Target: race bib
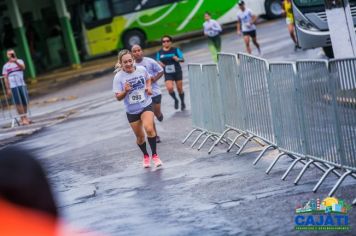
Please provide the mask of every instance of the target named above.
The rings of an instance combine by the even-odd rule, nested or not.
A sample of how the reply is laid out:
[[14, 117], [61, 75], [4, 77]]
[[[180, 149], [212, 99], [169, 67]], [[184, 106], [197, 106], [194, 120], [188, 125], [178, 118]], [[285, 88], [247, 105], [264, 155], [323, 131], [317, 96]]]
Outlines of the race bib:
[[176, 72], [175, 69], [175, 65], [174, 64], [172, 65], [166, 65], [165, 68], [165, 72], [168, 73], [175, 73]]
[[129, 94], [129, 102], [130, 104], [134, 104], [139, 103], [145, 100], [145, 94], [144, 96], [145, 90], [137, 90], [130, 93], [132, 94]]

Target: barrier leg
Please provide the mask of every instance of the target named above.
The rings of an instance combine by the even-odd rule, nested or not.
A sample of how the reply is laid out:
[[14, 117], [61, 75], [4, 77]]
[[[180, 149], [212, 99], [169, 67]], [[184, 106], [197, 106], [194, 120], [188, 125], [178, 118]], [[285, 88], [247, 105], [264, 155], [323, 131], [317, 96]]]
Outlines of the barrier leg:
[[194, 132], [200, 130], [196, 128], [192, 130], [191, 130], [182, 142], [183, 145]]
[[[323, 172], [328, 171], [326, 170], [322, 167], [321, 166], [319, 163], [315, 162], [314, 165], [315, 166], [321, 170]], [[336, 168], [332, 170], [332, 173], [336, 175], [337, 177], [341, 177], [341, 175], [343, 175], [336, 170], [337, 166]], [[331, 166], [331, 165], [325, 163], [321, 163], [326, 167], [327, 167], [328, 170]]]
[[[199, 146], [197, 150], [199, 151], [204, 145], [208, 140], [210, 138], [212, 138], [213, 134], [211, 134], [207, 136]], [[213, 140], [215, 141], [214, 138]]]
[[[314, 162], [313, 165], [317, 168], [323, 172], [326, 172], [331, 166], [329, 165], [324, 164], [326, 163], [321, 163], [321, 164], [317, 162]], [[326, 168], [326, 169], [324, 168], [325, 166]]]
[[348, 170], [339, 178], [339, 179], [333, 188], [329, 193], [328, 195], [329, 197], [333, 196], [336, 191], [344, 180], [348, 175], [352, 174], [352, 171]]
[[298, 162], [302, 160], [302, 159], [301, 157], [297, 157], [292, 163], [284, 174], [281, 179], [284, 180], [285, 180], [288, 175], [293, 168]]
[[317, 191], [322, 183], [323, 183], [326, 178], [335, 168], [336, 167], [332, 166], [330, 167], [329, 168], [329, 169], [325, 171], [323, 175], [313, 189], [314, 194], [316, 191], [317, 193]]
[[299, 174], [297, 178], [295, 179], [294, 184], [297, 185], [301, 178], [304, 174], [309, 166], [315, 161], [313, 160], [311, 160], [307, 162], [304, 166], [302, 170]]
[[236, 152], [236, 155], [240, 155], [240, 154], [245, 147], [248, 143], [249, 142], [254, 138], [254, 136], [250, 136], [249, 138], [245, 140], [245, 142], [241, 145], [240, 149]]
[[231, 144], [233, 146], [234, 145], [239, 148], [241, 147], [235, 142], [237, 141], [233, 142], [233, 139], [229, 138], [226, 139], [228, 139], [230, 143], [226, 143], [230, 146]]
[[272, 169], [277, 162], [282, 156], [287, 155], [287, 154], [283, 152], [279, 154], [271, 164], [266, 171], [266, 174], [269, 174]]
[[18, 125], [16, 126], [20, 126], [20, 123], [17, 118], [14, 118], [12, 119], [11, 128], [14, 128], [15, 127], [15, 123]]
[[194, 146], [203, 135], [207, 133], [208, 132], [204, 131], [202, 133], [198, 135], [198, 136], [191, 145], [191, 148], [195, 147]]
[[268, 150], [268, 149], [272, 148], [275, 149], [275, 146], [274, 145], [270, 145], [266, 147], [261, 151], [261, 152], [258, 157], [254, 160], [253, 165], [256, 165], [257, 163], [263, 156]]
[[208, 155], [209, 153], [210, 155], [213, 150], [219, 143], [224, 137], [231, 129], [232, 128], [227, 128], [214, 143], [210, 148], [208, 151]]
[[239, 149], [241, 147], [237, 144], [236, 143], [236, 142], [239, 138], [243, 136], [243, 134], [238, 134], [232, 141], [226, 152], [230, 152], [230, 151], [235, 144]]
[[258, 144], [263, 147], [267, 145], [256, 138], [254, 136], [253, 141], [254, 141]]

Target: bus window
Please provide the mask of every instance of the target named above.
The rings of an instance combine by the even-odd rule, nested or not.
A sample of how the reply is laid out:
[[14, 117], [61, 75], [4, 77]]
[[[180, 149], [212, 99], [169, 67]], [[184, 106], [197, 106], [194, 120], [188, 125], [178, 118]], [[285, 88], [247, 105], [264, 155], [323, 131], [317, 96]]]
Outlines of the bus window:
[[120, 15], [129, 13], [143, 10], [151, 8], [168, 4], [179, 1], [181, 0], [164, 0], [166, 1], [158, 0], [112, 0], [114, 14], [116, 15]]
[[296, 0], [294, 1], [297, 6], [302, 7], [306, 7], [317, 6], [324, 5], [324, 0]]
[[113, 7], [113, 11], [115, 15], [121, 15], [126, 13], [130, 13], [136, 11], [137, 5], [138, 7], [141, 1], [137, 0], [112, 0]]
[[104, 23], [109, 23], [111, 20], [112, 16], [110, 8], [109, 0], [94, 0], [90, 1], [86, 1], [82, 6], [82, 16], [83, 20], [86, 25], [87, 28], [91, 28]]

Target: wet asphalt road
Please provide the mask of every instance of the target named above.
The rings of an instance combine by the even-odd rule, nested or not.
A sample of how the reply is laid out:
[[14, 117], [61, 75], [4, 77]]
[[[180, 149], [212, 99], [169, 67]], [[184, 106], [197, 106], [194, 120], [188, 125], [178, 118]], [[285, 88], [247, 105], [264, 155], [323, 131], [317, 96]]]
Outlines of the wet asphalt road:
[[[115, 101], [111, 92], [112, 74], [91, 81], [79, 84], [50, 95], [56, 97], [74, 95], [78, 97], [77, 101], [72, 101], [74, 108], [77, 103], [77, 113], [62, 122], [48, 127], [14, 145], [22, 146], [34, 152], [46, 166], [49, 177], [55, 191], [62, 215], [71, 225], [100, 232], [106, 235], [311, 235], [310, 231], [302, 233], [294, 230], [294, 208], [300, 203], [317, 197], [324, 198], [338, 179], [331, 175], [316, 194], [310, 192], [322, 174], [316, 167], [309, 168], [297, 187], [292, 183], [302, 167], [297, 165], [285, 181], [280, 181], [281, 177], [291, 161], [286, 158], [281, 160], [268, 176], [264, 173], [277, 153], [271, 152], [254, 167], [252, 163], [261, 148], [252, 143], [240, 157], [223, 151], [224, 146], [218, 147], [212, 155], [207, 155], [208, 144], [201, 152], [189, 147], [193, 139], [183, 146], [180, 142], [191, 129], [190, 109], [183, 112], [174, 110], [172, 101], [164, 90], [163, 97], [163, 110], [166, 120], [156, 125], [163, 142], [158, 145], [158, 150], [165, 167], [158, 169], [142, 169], [141, 164], [141, 154], [135, 143], [135, 138], [128, 125], [122, 103]], [[277, 60], [303, 58], [324, 58], [319, 49], [295, 52], [283, 20], [260, 24], [258, 31], [264, 57]], [[187, 63], [210, 63], [211, 59], [204, 39], [182, 45]], [[347, 179], [335, 195], [344, 199], [349, 203], [356, 195], [356, 183], [354, 179]], [[231, 33], [223, 36], [223, 51], [235, 52], [243, 50], [241, 38], [236, 40], [236, 35]], [[346, 232], [322, 232], [317, 235], [356, 235], [356, 210], [352, 209], [349, 214], [352, 231]], [[189, 102], [188, 81], [185, 77], [185, 90]], [[65, 102], [49, 105], [61, 108]], [[82, 99], [88, 101], [83, 107]]]

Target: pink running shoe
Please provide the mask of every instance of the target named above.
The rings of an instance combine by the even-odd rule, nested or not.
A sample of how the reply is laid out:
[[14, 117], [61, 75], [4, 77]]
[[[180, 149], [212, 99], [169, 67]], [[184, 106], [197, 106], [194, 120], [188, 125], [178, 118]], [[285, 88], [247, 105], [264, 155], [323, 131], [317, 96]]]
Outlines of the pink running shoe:
[[144, 155], [143, 162], [143, 167], [145, 168], [149, 168], [150, 166], [150, 159], [149, 155]]
[[155, 167], [159, 167], [162, 166], [162, 162], [157, 154], [154, 154], [152, 157], [152, 159], [155, 165]]

